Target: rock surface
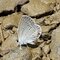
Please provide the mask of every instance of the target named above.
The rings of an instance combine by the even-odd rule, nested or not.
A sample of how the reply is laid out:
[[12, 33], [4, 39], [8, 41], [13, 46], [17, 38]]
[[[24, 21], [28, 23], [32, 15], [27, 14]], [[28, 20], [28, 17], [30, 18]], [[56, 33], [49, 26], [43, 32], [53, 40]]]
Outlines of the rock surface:
[[22, 6], [21, 11], [26, 14], [30, 16], [36, 16], [44, 13], [47, 12], [51, 11], [53, 9], [48, 5], [50, 4], [46, 4], [43, 2], [40, 1], [42, 0], [30, 0], [30, 2], [29, 3]]
[[38, 47], [33, 49], [32, 50], [32, 60], [41, 59], [40, 55], [41, 56], [42, 56], [42, 52], [40, 47]]
[[57, 1], [55, 0], [41, 0], [41, 2], [43, 2], [47, 4], [51, 3], [55, 3]]
[[50, 16], [45, 17], [45, 24], [48, 25], [56, 24], [60, 22], [60, 11], [59, 11], [55, 13]]
[[37, 24], [41, 25], [42, 31], [43, 32], [47, 32], [53, 27], [57, 24], [60, 23], [60, 9], [59, 11], [55, 13], [50, 16], [46, 16], [42, 18], [36, 19], [35, 20]]
[[0, 0], [0, 13], [4, 11], [7, 11], [14, 10], [15, 7], [19, 4], [23, 4], [27, 1], [29, 0]]
[[3, 43], [1, 47], [2, 50], [7, 50], [12, 49], [18, 46], [17, 39], [17, 35], [15, 34], [11, 34]]
[[6, 16], [3, 22], [3, 27], [8, 29], [10, 27], [11, 28], [15, 26], [16, 27], [18, 27], [18, 23], [22, 15], [23, 14], [14, 13], [11, 15]]
[[50, 49], [49, 45], [46, 45], [42, 48], [45, 54], [49, 54], [47, 53], [51, 50]]
[[[60, 60], [60, 0], [0, 0], [0, 60]], [[42, 30], [42, 33], [40, 37], [39, 38], [38, 40], [37, 38], [36, 44], [32, 45], [34, 44], [31, 45], [30, 43], [30, 45], [28, 44], [20, 46], [18, 42], [19, 42], [18, 39], [17, 33], [19, 21], [22, 16], [23, 15], [27, 15], [33, 19], [34, 19], [37, 24], [41, 26]], [[26, 34], [28, 35], [27, 32]]]
[[31, 53], [29, 49], [27, 48], [19, 49], [21, 48], [17, 48], [13, 50], [7, 54], [3, 57], [3, 60], [31, 60]]
[[57, 29], [52, 32], [52, 43], [50, 45], [51, 49], [51, 53], [50, 56], [52, 60], [60, 60], [60, 25]]

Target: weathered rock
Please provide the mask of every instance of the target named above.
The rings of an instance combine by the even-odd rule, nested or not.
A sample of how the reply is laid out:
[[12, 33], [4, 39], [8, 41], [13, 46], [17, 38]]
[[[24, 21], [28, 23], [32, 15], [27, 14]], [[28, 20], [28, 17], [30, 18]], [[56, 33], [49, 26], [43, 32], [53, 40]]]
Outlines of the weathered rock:
[[57, 3], [60, 3], [60, 0], [56, 0]]
[[55, 3], [57, 1], [53, 0], [41, 0], [41, 2], [43, 2], [47, 4], [50, 3]]
[[20, 19], [22, 14], [14, 13], [11, 15], [6, 16], [4, 20], [3, 21], [3, 27], [9, 29], [7, 28], [12, 28], [13, 26], [17, 27], [18, 25], [18, 23]]
[[0, 24], [2, 24], [2, 22], [5, 17], [0, 17]]
[[30, 0], [20, 0], [19, 4], [22, 5]]
[[41, 26], [42, 30], [42, 32], [48, 32], [52, 26], [43, 26], [45, 25]]
[[45, 54], [49, 54], [47, 53], [51, 50], [50, 49], [49, 45], [46, 45], [43, 47], [42, 48]]
[[40, 44], [39, 47], [42, 47], [40, 48], [44, 47], [46, 42], [44, 42]]
[[42, 29], [42, 32], [48, 32], [51, 28], [56, 26], [56, 23], [57, 25], [60, 21], [60, 11], [59, 11], [55, 13], [50, 16], [47, 16], [43, 18], [39, 19], [35, 19], [36, 23], [40, 25]]
[[14, 26], [12, 30], [14, 33], [17, 32], [17, 28], [15, 27]]
[[45, 19], [44, 23], [47, 25], [50, 25], [59, 23], [60, 21], [60, 11], [59, 11], [55, 13], [50, 16], [45, 17], [44, 21]]
[[18, 46], [17, 39], [17, 35], [16, 34], [12, 34], [2, 43], [1, 50], [7, 50], [12, 49]]
[[57, 29], [52, 32], [52, 41], [50, 45], [51, 51], [50, 58], [53, 60], [60, 60], [60, 25]]
[[25, 3], [25, 2], [29, 0], [0, 0], [0, 12], [8, 10], [6, 11], [13, 10], [14, 10], [15, 6], [17, 6], [19, 3], [20, 5]]
[[41, 26], [42, 30], [42, 32], [48, 32], [51, 27], [55, 25], [45, 25], [45, 22], [44, 24], [43, 19], [41, 20], [42, 19], [38, 19], [36, 20], [35, 20], [37, 24]]
[[30, 16], [36, 16], [42, 14], [46, 12], [48, 12], [52, 10], [50, 6], [48, 5], [50, 4], [46, 4], [43, 2], [40, 1], [42, 0], [30, 0], [30, 2], [29, 3], [22, 6], [21, 11], [26, 14]]
[[46, 58], [46, 56], [43, 56], [42, 60], [50, 60], [50, 58], [48, 54]]
[[17, 48], [7, 54], [3, 56], [3, 60], [31, 60], [31, 53], [29, 49], [25, 47], [26, 48], [19, 49], [21, 48]]
[[39, 56], [43, 55], [42, 54], [41, 48], [39, 47], [32, 49], [32, 57], [34, 57], [38, 55]]
[[42, 52], [40, 47], [36, 47], [38, 48], [32, 49], [32, 60], [42, 59], [41, 58], [40, 56], [42, 56]]
[[11, 36], [11, 34], [15, 33], [11, 30], [3, 30], [3, 35], [4, 39], [9, 38], [7, 37]]
[[31, 59], [33, 60], [40, 60], [42, 59], [38, 56], [37, 56], [33, 58]]
[[3, 33], [1, 24], [0, 26], [0, 43], [4, 41]]
[[56, 0], [41, 0], [41, 2], [44, 2], [46, 4], [50, 4], [50, 7], [55, 10], [56, 10], [56, 2], [57, 4]]

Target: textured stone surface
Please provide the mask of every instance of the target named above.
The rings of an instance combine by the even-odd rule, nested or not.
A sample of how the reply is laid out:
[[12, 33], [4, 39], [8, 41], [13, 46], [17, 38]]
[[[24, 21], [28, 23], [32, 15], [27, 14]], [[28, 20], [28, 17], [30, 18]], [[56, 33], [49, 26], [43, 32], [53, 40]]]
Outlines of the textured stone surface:
[[30, 16], [35, 16], [41, 14], [42, 14], [51, 10], [52, 10], [49, 5], [50, 4], [46, 4], [43, 2], [40, 1], [42, 0], [30, 0], [30, 2], [29, 3], [22, 6], [21, 11], [24, 13], [29, 15]]
[[60, 25], [57, 29], [52, 32], [52, 43], [50, 45], [51, 49], [51, 53], [50, 56], [52, 60], [60, 60]]
[[0, 12], [7, 10], [7, 11], [11, 10], [15, 10], [13, 9], [19, 4], [23, 4], [28, 0], [0, 0]]
[[12, 49], [18, 46], [17, 39], [17, 35], [15, 34], [11, 34], [3, 43], [1, 47], [2, 50], [7, 50]]
[[51, 50], [50, 49], [49, 45], [46, 45], [42, 48], [45, 54], [49, 54], [47, 53]]
[[55, 13], [50, 16], [48, 16], [44, 18], [46, 20], [44, 21], [46, 25], [50, 25], [59, 23], [60, 21], [60, 11], [59, 11]]
[[49, 54], [48, 56], [43, 56], [42, 60], [50, 60]]
[[21, 48], [17, 48], [15, 49], [9, 53], [4, 56], [3, 59], [4, 60], [31, 60], [31, 53], [29, 49], [27, 48], [19, 49]]
[[2, 29], [2, 26], [0, 24], [0, 44], [3, 40], [4, 41]]
[[42, 56], [42, 52], [40, 47], [39, 47], [32, 49], [32, 60], [34, 60], [38, 58], [40, 59], [40, 56]]
[[22, 14], [14, 13], [11, 15], [6, 16], [3, 22], [3, 27], [6, 28], [13, 27], [13, 26], [17, 27], [18, 25], [18, 23], [20, 19]]
[[55, 0], [41, 0], [41, 2], [43, 2], [47, 4], [50, 3], [55, 3], [57, 1]]
[[[0, 60], [60, 60], [60, 25], [58, 28], [58, 26], [60, 22], [60, 0], [0, 0]], [[36, 41], [37, 43], [33, 45], [34, 44], [30, 45], [32, 44], [29, 45], [29, 44], [23, 46], [19, 46], [18, 43], [17, 35], [18, 25], [20, 19], [22, 15], [26, 15], [25, 14], [29, 16], [36, 21], [37, 24], [41, 26], [42, 30], [42, 33], [38, 40]], [[27, 32], [26, 34], [28, 34]]]
[[59, 11], [55, 13], [50, 16], [42, 17], [44, 18], [35, 19], [36, 23], [40, 25], [42, 29], [42, 32], [47, 32], [53, 27], [60, 22], [60, 9]]

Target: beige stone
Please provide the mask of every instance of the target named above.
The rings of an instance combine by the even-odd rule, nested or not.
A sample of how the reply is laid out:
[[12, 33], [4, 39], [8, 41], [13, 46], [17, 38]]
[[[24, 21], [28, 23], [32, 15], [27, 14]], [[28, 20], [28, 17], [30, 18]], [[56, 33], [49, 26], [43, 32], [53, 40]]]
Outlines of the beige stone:
[[35, 56], [37, 57], [32, 58], [32, 60], [41, 60], [40, 56]]
[[4, 39], [8, 38], [10, 35], [14, 33], [12, 30], [3, 30], [3, 33]]
[[0, 24], [2, 24], [3, 20], [5, 17], [0, 17]]
[[15, 27], [14, 26], [12, 30], [14, 33], [17, 32], [17, 28]]
[[0, 27], [0, 43], [4, 41], [3, 32], [1, 24]]
[[30, 0], [20, 0], [19, 4], [22, 5]]
[[36, 58], [40, 58], [40, 57], [42, 54], [41, 48], [39, 47], [32, 49], [32, 57], [33, 59], [32, 60]]
[[46, 56], [43, 56], [42, 60], [50, 60], [50, 58], [48, 54], [46, 58]]
[[35, 19], [36, 23], [40, 25], [42, 29], [42, 32], [48, 32], [51, 28], [56, 27], [54, 26], [60, 22], [60, 11], [59, 11], [57, 12], [56, 12], [53, 14], [49, 16], [47, 16], [43, 18], [39, 19]]
[[57, 29], [52, 32], [52, 41], [50, 45], [51, 51], [50, 58], [53, 60], [60, 60], [60, 25]]
[[[51, 19], [51, 18], [48, 19], [48, 17], [40, 18], [39, 19], [35, 19], [35, 21], [37, 24], [41, 26], [42, 29], [42, 32], [48, 32], [52, 27], [54, 27], [58, 22], [55, 21], [54, 23], [53, 22], [52, 23], [50, 22], [51, 20], [48, 20]], [[50, 17], [50, 16], [49, 16]], [[52, 19], [53, 20], [53, 19]], [[58, 20], [58, 19], [57, 20]]]
[[50, 49], [49, 45], [46, 45], [43, 47], [42, 48], [45, 54], [49, 54], [47, 53], [51, 50]]
[[40, 1], [42, 0], [30, 0], [30, 2], [29, 3], [22, 6], [21, 11], [26, 14], [30, 16], [35, 16], [41, 14], [42, 14], [51, 10], [52, 10], [49, 5], [50, 4], [46, 4], [43, 2]]
[[46, 25], [50, 25], [59, 23], [60, 21], [60, 11], [59, 11], [55, 13], [50, 16], [45, 17], [45, 21], [44, 21]]
[[37, 47], [38, 48], [32, 49], [32, 53], [33, 57], [37, 56], [37, 55], [41, 56], [42, 54], [41, 48]]
[[45, 56], [43, 56], [42, 60], [47, 60], [47, 57]]
[[7, 11], [11, 10], [15, 10], [13, 9], [19, 4], [23, 4], [27, 1], [29, 0], [0, 0], [0, 12], [7, 10]]
[[60, 4], [60, 0], [56, 0], [58, 4], [59, 2]]
[[31, 60], [31, 53], [29, 49], [25, 47], [25, 48], [22, 49], [18, 48], [15, 49], [7, 54], [3, 56], [3, 60]]
[[22, 14], [14, 13], [11, 15], [6, 16], [4, 20], [3, 21], [3, 27], [5, 28], [14, 27], [12, 26], [18, 27], [18, 23], [20, 19]]
[[1, 50], [9, 50], [10, 48], [10, 50], [18, 46], [17, 39], [17, 35], [16, 34], [12, 34], [2, 43]]
[[40, 48], [44, 47], [44, 46], [46, 42], [44, 42], [40, 44], [39, 47], [42, 47]]
[[51, 3], [55, 3], [57, 1], [55, 0], [41, 0], [41, 2], [43, 2], [47, 4]]
[[56, 25], [57, 24], [49, 25], [45, 26], [44, 24], [40, 27], [42, 28], [42, 32], [45, 32], [43, 33], [47, 32], [51, 31], [49, 30], [55, 27]]
[[42, 32], [48, 32], [49, 30], [52, 26], [41, 26], [42, 30]]
[[40, 25], [42, 25], [42, 24], [44, 20], [44, 18], [35, 19], [34, 17], [35, 22]]

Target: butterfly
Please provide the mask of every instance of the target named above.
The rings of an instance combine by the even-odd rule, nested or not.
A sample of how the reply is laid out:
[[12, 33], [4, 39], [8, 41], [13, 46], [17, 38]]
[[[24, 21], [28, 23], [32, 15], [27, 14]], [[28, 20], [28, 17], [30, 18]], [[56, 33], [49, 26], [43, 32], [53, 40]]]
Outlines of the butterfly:
[[30, 17], [26, 15], [23, 15], [21, 18], [20, 22], [19, 20], [18, 29], [18, 40], [20, 45], [27, 44], [27, 43], [32, 44], [34, 44], [34, 40], [35, 42], [40, 36], [42, 32], [41, 27], [35, 23], [35, 21]]

